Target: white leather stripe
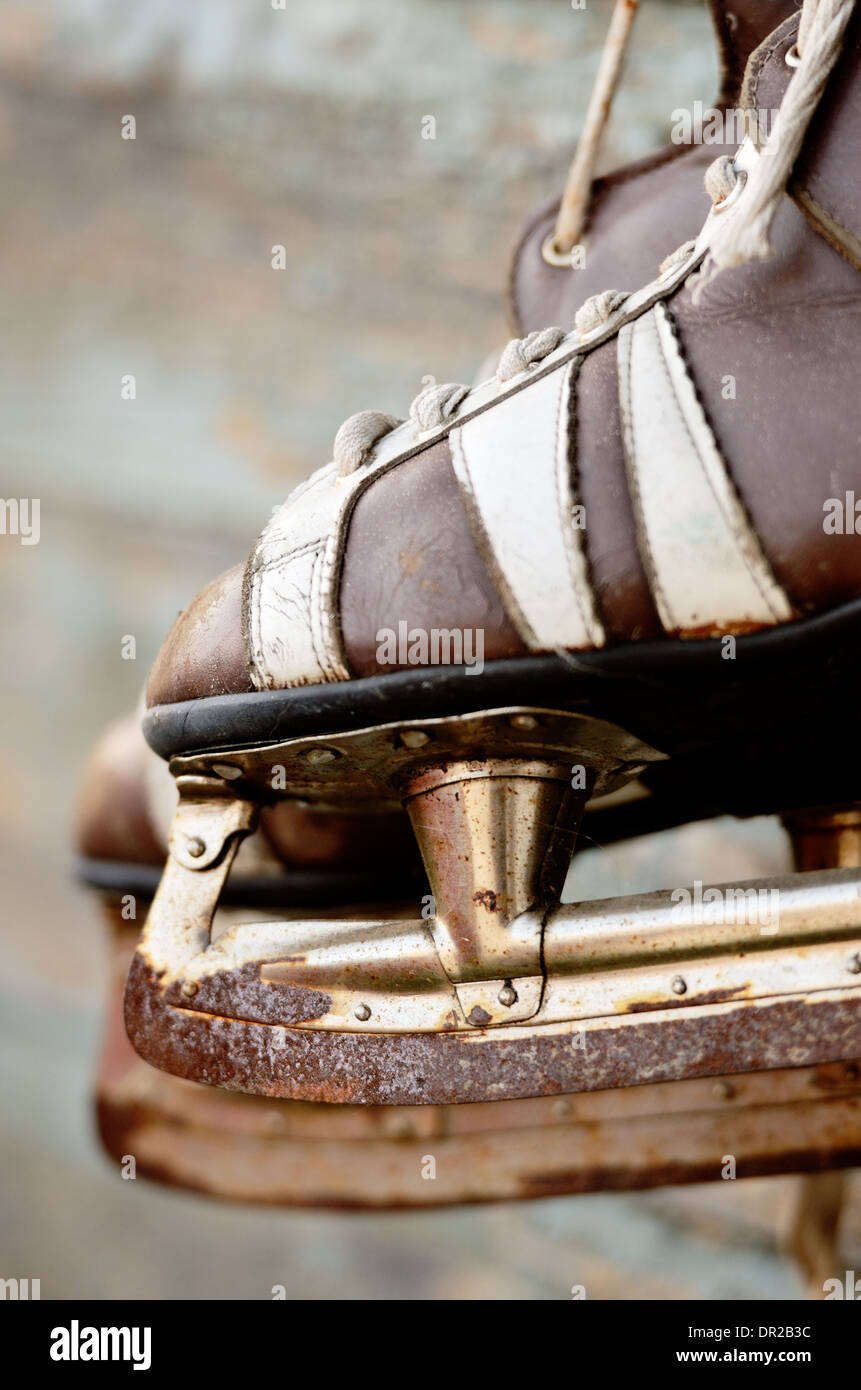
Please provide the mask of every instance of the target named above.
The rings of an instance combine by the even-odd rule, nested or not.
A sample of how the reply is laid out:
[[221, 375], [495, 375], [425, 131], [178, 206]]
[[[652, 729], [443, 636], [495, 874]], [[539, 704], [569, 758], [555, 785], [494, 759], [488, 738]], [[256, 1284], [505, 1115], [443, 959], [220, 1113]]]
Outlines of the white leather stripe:
[[300, 683], [346, 679], [339, 671], [339, 652], [330, 650], [321, 638], [319, 617], [320, 573], [328, 536], [336, 524], [342, 498], [337, 488], [337, 471], [332, 465], [316, 473], [278, 508], [258, 540], [249, 562], [246, 618], [249, 664], [257, 688], [278, 688]]
[[453, 465], [465, 498], [473, 532], [510, 617], [526, 644], [533, 650], [573, 649], [603, 645], [605, 637], [595, 609], [580, 532], [574, 525], [568, 444], [569, 393], [578, 358], [450, 432]]
[[389, 464], [382, 460], [342, 477], [333, 463], [317, 471], [278, 507], [257, 542], [247, 565], [246, 644], [251, 676], [257, 689], [286, 688], [310, 683], [343, 681], [350, 678], [340, 632], [338, 589], [347, 525], [356, 498]]
[[662, 302], [621, 329], [618, 346], [620, 402], [629, 484], [638, 527], [638, 537], [661, 621], [668, 632], [692, 633], [747, 624], [769, 624], [790, 619], [794, 613], [783, 589], [778, 585], [734, 488], [684, 362], [666, 306]]

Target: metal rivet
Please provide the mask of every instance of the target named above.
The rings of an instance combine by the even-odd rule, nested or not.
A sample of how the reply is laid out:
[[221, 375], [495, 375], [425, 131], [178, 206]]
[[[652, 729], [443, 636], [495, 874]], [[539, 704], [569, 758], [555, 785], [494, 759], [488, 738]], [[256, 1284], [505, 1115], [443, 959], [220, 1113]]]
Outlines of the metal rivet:
[[735, 1093], [733, 1086], [727, 1080], [721, 1080], [714, 1083], [712, 1090], [713, 1095], [716, 1099], [725, 1100], [731, 1099]]
[[536, 729], [539, 723], [538, 719], [533, 715], [529, 714], [516, 714], [511, 717], [510, 722], [511, 727], [527, 731]]
[[677, 976], [673, 978], [671, 986], [673, 992], [678, 995], [684, 995], [687, 991], [687, 985], [683, 977]]
[[242, 769], [234, 765], [217, 762], [212, 764], [212, 771], [221, 778], [227, 780], [234, 780], [242, 776]]
[[573, 1113], [573, 1108], [570, 1102], [564, 1099], [555, 1101], [553, 1107], [553, 1114], [556, 1119], [566, 1119], [571, 1117]]
[[189, 837], [187, 844], [187, 852], [189, 856], [196, 859], [202, 856], [205, 852], [206, 846], [204, 841], [197, 837]]
[[358, 1020], [363, 1022], [368, 1020], [371, 1016], [371, 1009], [367, 1004], [361, 1003], [355, 1010], [355, 1016]]
[[510, 1007], [517, 1002], [518, 995], [510, 982], [506, 982], [498, 996], [498, 1002], [506, 1007]]
[[402, 746], [408, 749], [417, 749], [427, 744], [430, 740], [430, 735], [426, 732], [422, 730], [403, 730], [399, 736], [399, 740]]
[[193, 997], [198, 992], [199, 986], [197, 982], [193, 981], [185, 981], [182, 986], [181, 989], [182, 994], [187, 997]]
[[316, 764], [328, 763], [334, 761], [337, 756], [334, 750], [323, 747], [314, 747], [307, 750], [303, 755], [307, 761]]
[[856, 952], [852, 955], [847, 963], [847, 970], [853, 974], [861, 974], [861, 954]]

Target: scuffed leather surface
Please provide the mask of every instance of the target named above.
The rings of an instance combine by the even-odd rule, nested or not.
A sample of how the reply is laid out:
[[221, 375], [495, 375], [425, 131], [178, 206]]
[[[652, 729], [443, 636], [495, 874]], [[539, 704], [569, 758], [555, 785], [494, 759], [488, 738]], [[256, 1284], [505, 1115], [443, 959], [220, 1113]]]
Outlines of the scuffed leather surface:
[[724, 147], [713, 145], [675, 149], [671, 158], [626, 181], [599, 180], [585, 238], [585, 265], [579, 269], [550, 266], [541, 256], [541, 246], [555, 224], [557, 204], [544, 211], [530, 225], [516, 255], [513, 272], [511, 313], [517, 332], [524, 333], [553, 324], [570, 329], [576, 311], [590, 295], [609, 289], [632, 290], [653, 279], [664, 256], [697, 234], [711, 206], [703, 185], [704, 172], [718, 154], [727, 152]]
[[620, 404], [630, 491], [635, 510], [640, 546], [664, 630], [686, 636], [717, 636], [787, 621], [795, 615], [765, 560], [744, 508], [740, 505], [723, 457], [716, 445], [665, 305], [659, 304], [624, 327], [618, 337]]
[[247, 692], [254, 689], [246, 663], [242, 624], [242, 592], [244, 565], [240, 564], [225, 572], [198, 594], [176, 620], [158, 654], [149, 679], [146, 698], [148, 706], [177, 702], [219, 694]]
[[857, 7], [844, 37], [844, 50], [831, 76], [820, 106], [814, 117], [803, 152], [794, 172], [794, 178], [834, 222], [849, 232], [855, 243], [856, 265], [861, 232], [861, 98], [861, 11]]
[[[671, 145], [652, 156], [597, 180], [585, 239], [586, 263], [581, 269], [549, 266], [542, 258], [541, 245], [554, 226], [559, 200], [530, 220], [514, 255], [509, 287], [509, 315], [516, 332], [525, 333], [552, 323], [569, 326], [577, 309], [590, 295], [611, 288], [631, 290], [652, 279], [664, 257], [679, 245], [697, 235], [711, 205], [703, 187], [704, 172], [718, 155], [734, 153], [735, 145], [712, 144], [697, 146]], [[721, 50], [723, 77], [718, 109], [736, 101], [748, 55], [782, 21], [798, 8], [794, 0], [750, 0], [730, 6], [715, 0], [711, 8]]]
[[377, 479], [357, 502], [350, 522], [342, 574], [341, 597], [342, 640], [351, 668], [357, 677], [376, 673], [377, 632], [406, 620], [410, 628], [430, 629], [437, 627], [484, 630], [485, 660], [525, 654], [525, 647], [506, 615], [471, 533], [451, 463], [448, 444], [441, 441]]

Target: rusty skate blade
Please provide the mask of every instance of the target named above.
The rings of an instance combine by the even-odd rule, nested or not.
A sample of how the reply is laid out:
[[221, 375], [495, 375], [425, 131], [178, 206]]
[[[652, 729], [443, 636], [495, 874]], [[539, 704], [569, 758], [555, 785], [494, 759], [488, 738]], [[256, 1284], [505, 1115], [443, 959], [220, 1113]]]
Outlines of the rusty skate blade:
[[390, 1210], [529, 1199], [574, 1193], [647, 1189], [669, 1184], [716, 1181], [724, 1177], [726, 1153], [734, 1155], [736, 1178], [817, 1171], [861, 1164], [861, 1065], [858, 1061], [723, 1078], [707, 1078], [567, 1096], [460, 1105], [372, 1106], [304, 1103], [239, 1094], [171, 1076], [148, 1065], [132, 1050], [123, 1029], [122, 987], [136, 938], [115, 906], [105, 905], [113, 946], [113, 986], [95, 1091], [97, 1125], [104, 1152], [125, 1172], [133, 1156], [135, 1177], [229, 1201], [281, 1207]]
[[[661, 754], [612, 725], [569, 713], [520, 707], [453, 719], [376, 728], [174, 761], [180, 794], [167, 864], [130, 971], [126, 995], [126, 1024], [134, 1047], [149, 1063], [180, 1076], [258, 1094], [303, 1100], [406, 1105], [523, 1098], [837, 1061], [861, 1054], [861, 886], [857, 867], [703, 889], [701, 883], [667, 892], [567, 906], [558, 905], [580, 815], [589, 796], [616, 788]], [[400, 798], [410, 815], [428, 871], [431, 893], [409, 920], [291, 922], [237, 925], [212, 939], [212, 918], [239, 839], [253, 828], [260, 800], [276, 791], [329, 803]]]
[[[445, 976], [426, 923], [323, 923], [234, 929], [207, 951], [158, 957], [146, 943], [136, 954], [126, 990], [126, 1023], [133, 1045], [146, 1060], [175, 1074], [252, 1093], [298, 1099], [400, 1105], [488, 1100], [596, 1090], [683, 1078], [831, 1062], [861, 1054], [861, 898], [856, 870], [830, 870], [793, 879], [766, 880], [718, 891], [779, 892], [784, 900], [779, 938], [752, 938], [745, 928], [705, 926], [675, 918], [669, 893], [557, 909], [543, 933], [547, 975], [454, 983]], [[533, 1010], [527, 1023], [506, 1023], [502, 1011], [522, 1002]]]
[[817, 1171], [861, 1164], [861, 1065], [852, 1062], [725, 1078], [692, 1080], [556, 1098], [548, 1097], [468, 1105], [364, 1106], [309, 1104], [232, 1093], [166, 1075], [140, 1060], [126, 1043], [127, 1057], [104, 1063], [97, 1085], [98, 1128], [104, 1151], [120, 1166], [135, 1158], [135, 1176], [223, 1200], [275, 1206], [390, 1210], [529, 1199], [577, 1193], [647, 1189], [671, 1184], [717, 1181], [725, 1174], [726, 1154], [733, 1154], [736, 1178]]

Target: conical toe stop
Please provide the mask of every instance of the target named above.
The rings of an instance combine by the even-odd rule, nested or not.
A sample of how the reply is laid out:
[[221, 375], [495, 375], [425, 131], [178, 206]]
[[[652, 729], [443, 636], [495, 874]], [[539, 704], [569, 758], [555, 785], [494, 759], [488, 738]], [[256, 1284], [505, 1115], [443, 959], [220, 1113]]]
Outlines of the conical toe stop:
[[[237, 1090], [296, 1099], [401, 1105], [491, 1100], [615, 1088], [692, 1077], [834, 1062], [861, 1055], [861, 877], [857, 864], [736, 885], [685, 885], [638, 896], [561, 906], [559, 898], [584, 802], [617, 789], [662, 754], [614, 725], [569, 712], [517, 707], [443, 719], [401, 723], [175, 759], [172, 766], [180, 792], [166, 867], [129, 974], [125, 1010], [128, 1035], [143, 1058], [169, 1072]], [[389, 801], [406, 805], [430, 876], [431, 896], [407, 905], [401, 920], [271, 921], [241, 924], [213, 934], [211, 924], [237, 844], [253, 827], [259, 805], [282, 795], [334, 806]]]
[[463, 762], [422, 773], [409, 787], [404, 800], [425, 863], [433, 898], [430, 926], [442, 967], [455, 985], [467, 1022], [476, 1025], [529, 1018], [539, 1010], [541, 994], [541, 941], [545, 917], [561, 896], [588, 790], [573, 791], [570, 764], [500, 759], [489, 763]]

